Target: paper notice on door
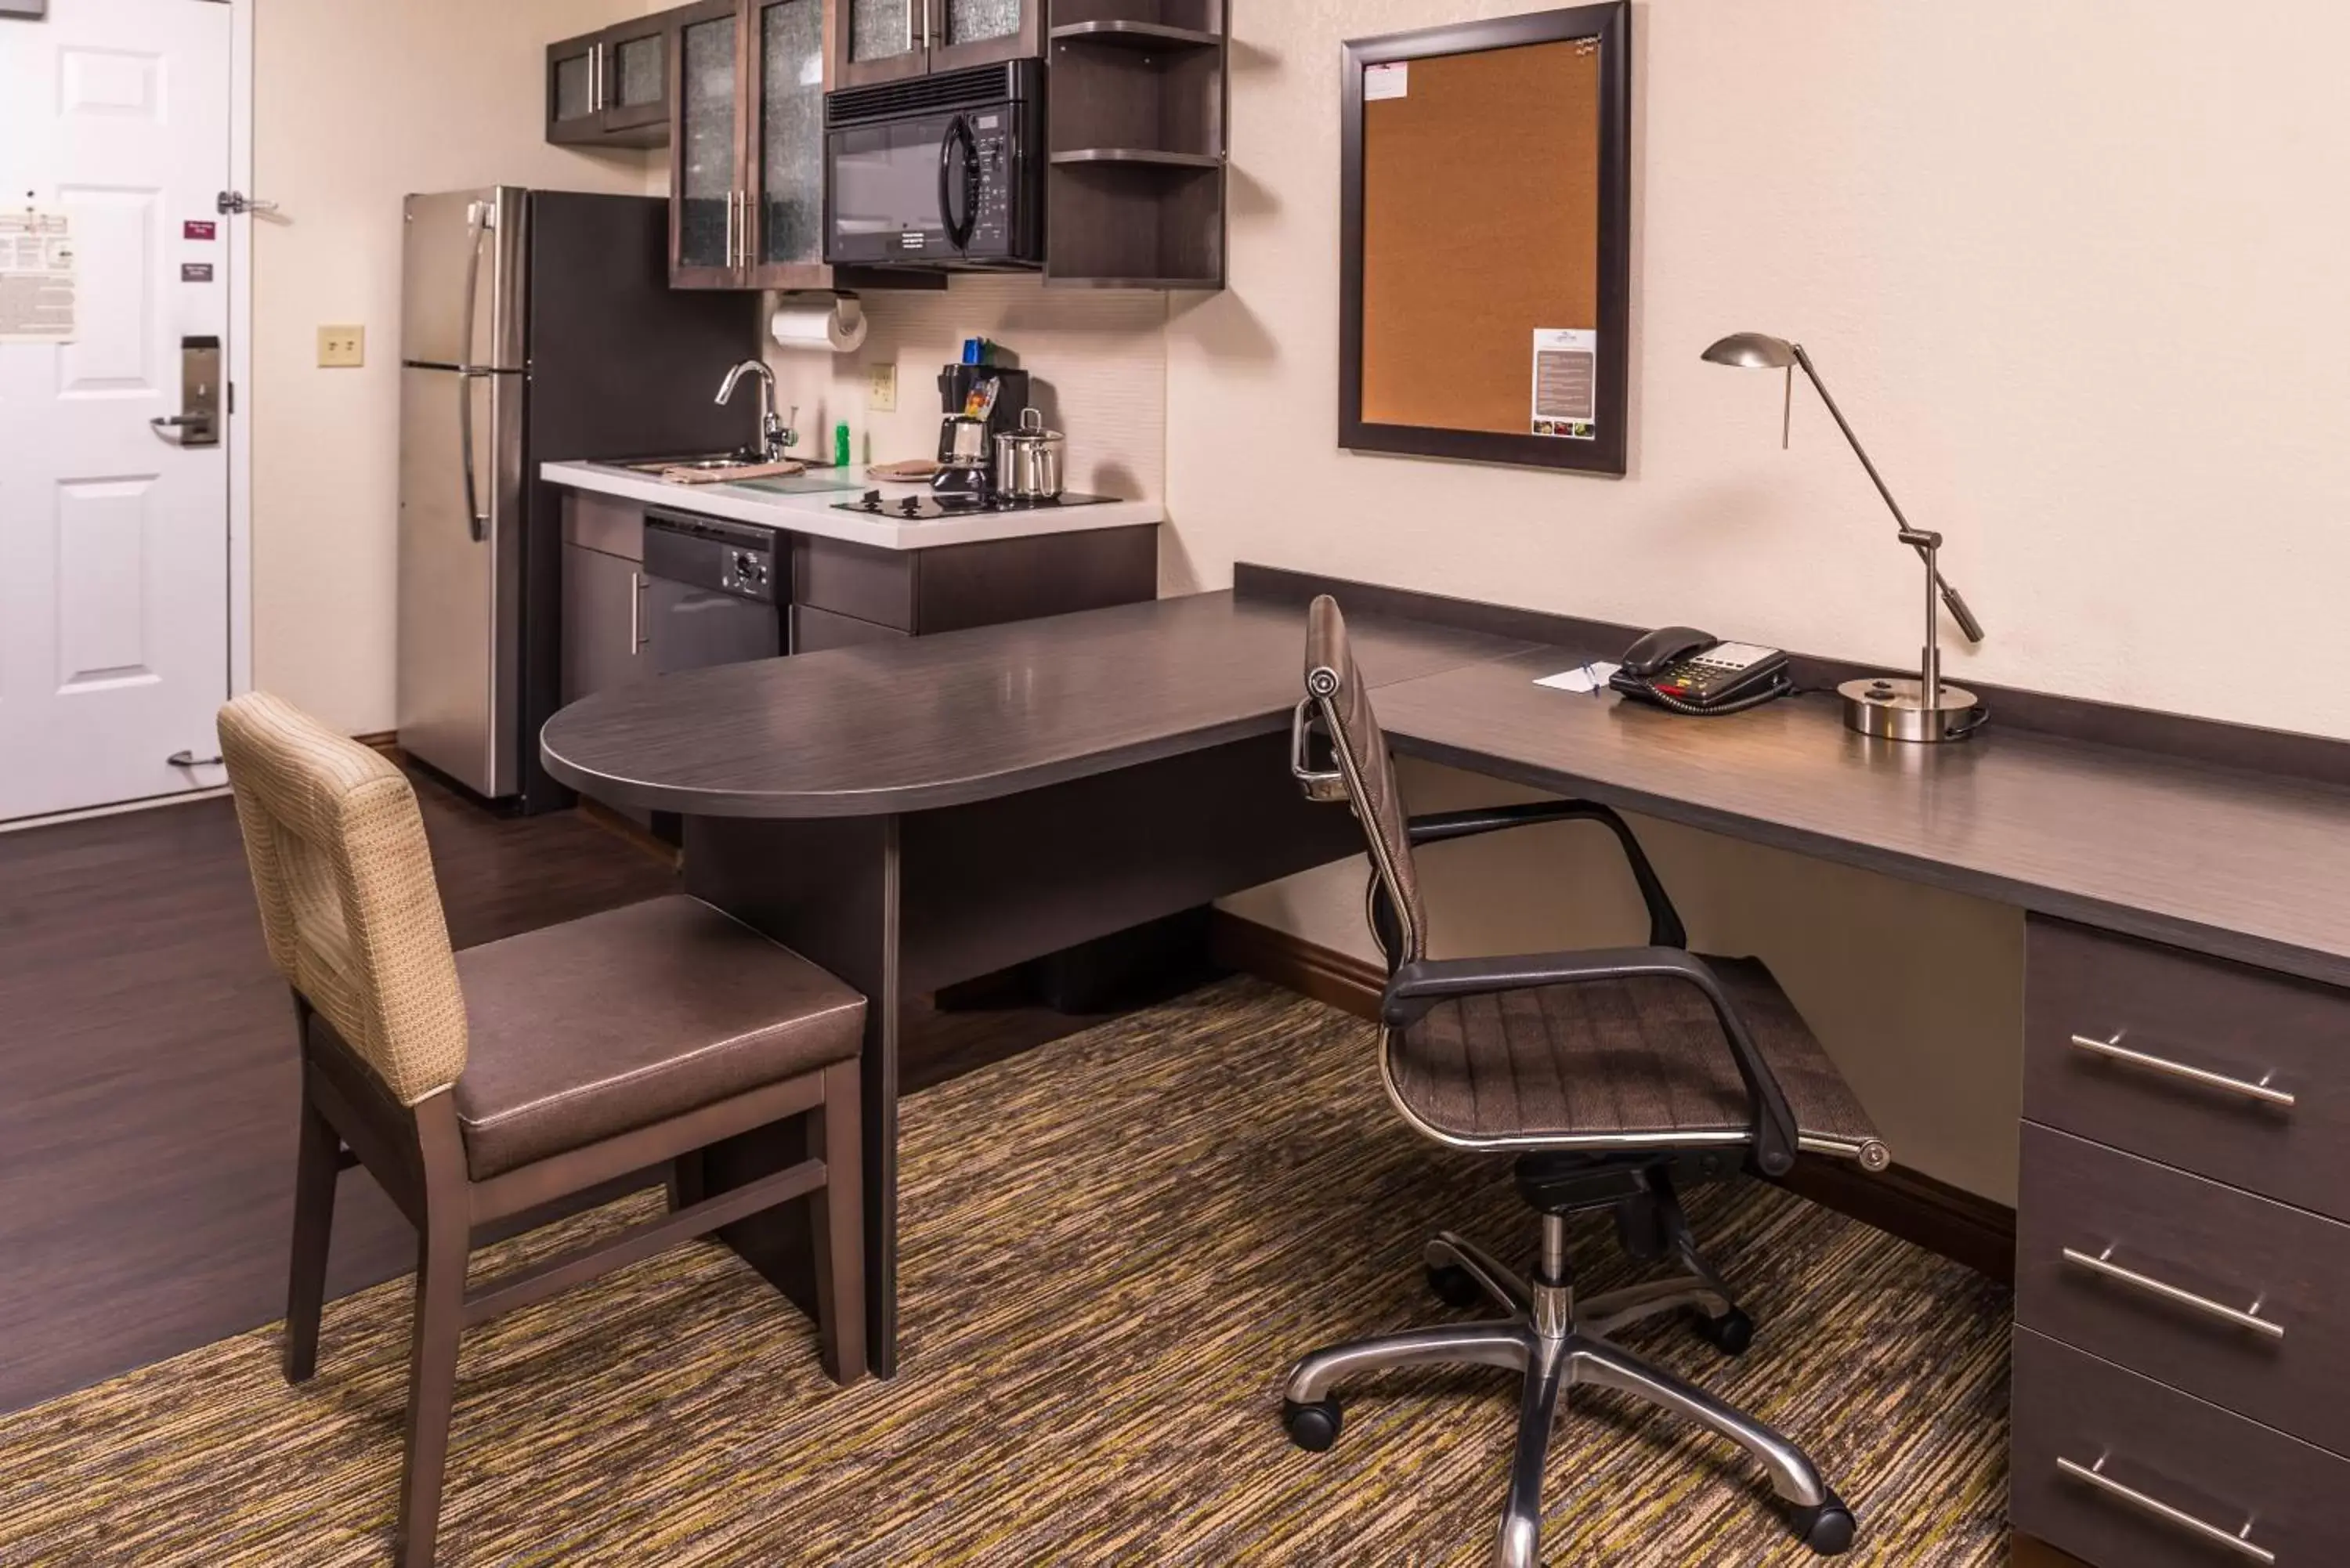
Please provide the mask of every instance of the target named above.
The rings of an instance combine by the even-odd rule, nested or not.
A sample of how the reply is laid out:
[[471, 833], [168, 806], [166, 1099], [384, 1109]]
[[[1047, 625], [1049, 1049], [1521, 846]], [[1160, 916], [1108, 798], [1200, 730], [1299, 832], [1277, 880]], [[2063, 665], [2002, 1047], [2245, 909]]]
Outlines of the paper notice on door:
[[72, 342], [76, 334], [76, 266], [69, 216], [63, 212], [0, 212], [0, 342]]
[[1363, 98], [1366, 102], [1401, 99], [1409, 97], [1409, 63], [1406, 61], [1365, 67], [1363, 80]]
[[1588, 329], [1535, 328], [1533, 335], [1533, 379], [1532, 429], [1535, 436], [1582, 440], [1596, 440], [1596, 355], [1599, 334]]

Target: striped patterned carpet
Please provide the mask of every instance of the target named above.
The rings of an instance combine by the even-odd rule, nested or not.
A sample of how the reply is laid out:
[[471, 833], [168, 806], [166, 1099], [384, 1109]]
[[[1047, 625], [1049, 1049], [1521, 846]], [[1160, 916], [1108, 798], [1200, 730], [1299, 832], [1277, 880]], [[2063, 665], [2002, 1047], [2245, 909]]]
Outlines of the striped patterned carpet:
[[[1339, 1446], [1320, 1457], [1293, 1450], [1275, 1423], [1277, 1376], [1295, 1354], [1325, 1341], [1441, 1318], [1416, 1262], [1427, 1231], [1451, 1224], [1523, 1258], [1534, 1231], [1500, 1163], [1436, 1151], [1402, 1129], [1378, 1090], [1367, 1025], [1253, 981], [1233, 980], [940, 1086], [906, 1105], [906, 1372], [841, 1391], [823, 1380], [805, 1321], [717, 1245], [692, 1244], [467, 1336], [440, 1557], [443, 1563], [800, 1564], [1478, 1564], [1491, 1552], [1514, 1421], [1515, 1384], [1502, 1373], [1394, 1375], [1353, 1390]], [[328, 1308], [317, 1380], [295, 1391], [277, 1374], [275, 1327], [218, 1344], [0, 1421], [0, 1564], [372, 1564], [384, 1560], [399, 1462], [408, 1293], [398, 1282]], [[1669, 1321], [1635, 1330], [1626, 1343], [1775, 1420], [1810, 1448], [1863, 1519], [1852, 1561], [1918, 1567], [2004, 1563], [2005, 1292], [1917, 1250], [1774, 1191], [1713, 1188], [1692, 1198], [1694, 1220], [1762, 1328], [1752, 1352], [1731, 1364]], [[1582, 1391], [1554, 1447], [1546, 1553], [1553, 1566], [1804, 1563], [1743, 1459], [1614, 1395]], [[506, 1264], [658, 1202], [647, 1194], [507, 1246], [487, 1262]], [[1603, 1290], [1624, 1273], [1600, 1220], [1583, 1232], [1586, 1285]]]

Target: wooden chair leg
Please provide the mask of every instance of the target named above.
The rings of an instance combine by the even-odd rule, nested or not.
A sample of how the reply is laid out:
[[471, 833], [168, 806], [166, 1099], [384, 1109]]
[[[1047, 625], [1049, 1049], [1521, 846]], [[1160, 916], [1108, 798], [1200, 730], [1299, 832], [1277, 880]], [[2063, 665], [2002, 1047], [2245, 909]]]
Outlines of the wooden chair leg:
[[809, 1198], [823, 1365], [838, 1384], [853, 1383], [867, 1372], [863, 1205], [859, 1106], [859, 1064], [853, 1059], [826, 1069], [824, 1106], [810, 1116], [810, 1153], [826, 1163], [826, 1187]]
[[669, 1208], [673, 1212], [699, 1202], [708, 1196], [702, 1172], [702, 1151], [697, 1149], [680, 1156], [671, 1162], [666, 1180]]
[[400, 1568], [430, 1568], [433, 1555], [454, 1394], [471, 1235], [469, 1201], [462, 1143], [450, 1095], [431, 1096], [414, 1109], [425, 1179], [424, 1224], [421, 1227], [407, 1432], [394, 1555]]
[[402, 1568], [429, 1568], [432, 1559], [454, 1393], [467, 1254], [465, 1231], [461, 1226], [435, 1228], [442, 1232], [420, 1240], [405, 1451], [394, 1556]]
[[311, 1102], [306, 1084], [302, 1101], [284, 1350], [284, 1372], [290, 1382], [301, 1383], [314, 1375], [339, 1169], [340, 1137], [332, 1126]]

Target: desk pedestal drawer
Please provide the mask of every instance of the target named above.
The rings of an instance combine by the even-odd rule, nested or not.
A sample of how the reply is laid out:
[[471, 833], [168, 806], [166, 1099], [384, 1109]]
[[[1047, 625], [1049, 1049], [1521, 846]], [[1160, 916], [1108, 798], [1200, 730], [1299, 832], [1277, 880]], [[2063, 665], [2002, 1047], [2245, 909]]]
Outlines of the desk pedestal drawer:
[[2015, 1331], [2010, 1520], [2013, 1527], [2103, 1568], [2339, 1568], [2350, 1538], [2350, 1462], [2021, 1328]]
[[2340, 1219], [2350, 1220], [2350, 993], [2053, 920], [2033, 919], [2027, 933], [2024, 1112], [2028, 1119]]
[[2017, 1322], [2027, 1327], [2338, 1453], [2350, 1454], [2350, 1228], [2027, 1123], [2023, 1130], [2017, 1254]]

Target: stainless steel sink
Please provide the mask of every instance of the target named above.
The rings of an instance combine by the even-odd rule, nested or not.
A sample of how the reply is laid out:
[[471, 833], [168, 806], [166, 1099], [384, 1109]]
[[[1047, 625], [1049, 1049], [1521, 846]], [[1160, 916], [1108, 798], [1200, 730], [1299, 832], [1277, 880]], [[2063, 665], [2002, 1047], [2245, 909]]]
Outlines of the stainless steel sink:
[[632, 472], [657, 475], [664, 472], [680, 469], [700, 472], [709, 472], [763, 463], [764, 460], [755, 454], [738, 452], [720, 454], [701, 454], [667, 458], [631, 461], [615, 465]]

